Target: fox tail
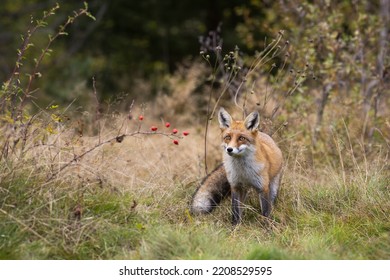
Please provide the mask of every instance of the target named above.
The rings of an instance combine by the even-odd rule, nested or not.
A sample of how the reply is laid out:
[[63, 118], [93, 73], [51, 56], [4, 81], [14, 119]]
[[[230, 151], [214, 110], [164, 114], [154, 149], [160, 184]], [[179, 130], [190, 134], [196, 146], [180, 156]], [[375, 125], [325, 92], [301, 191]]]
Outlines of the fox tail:
[[230, 185], [227, 179], [226, 172], [224, 168], [223, 164], [221, 164], [203, 179], [200, 185], [194, 193], [191, 205], [191, 213], [196, 214], [204, 214], [209, 213], [226, 197], [230, 194]]

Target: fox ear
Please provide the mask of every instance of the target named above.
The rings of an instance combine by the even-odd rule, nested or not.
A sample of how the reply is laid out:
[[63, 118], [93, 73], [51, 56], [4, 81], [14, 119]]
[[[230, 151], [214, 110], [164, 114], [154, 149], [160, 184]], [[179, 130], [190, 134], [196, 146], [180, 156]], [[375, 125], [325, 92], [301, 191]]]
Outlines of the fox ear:
[[247, 117], [244, 122], [245, 127], [249, 130], [251, 131], [255, 131], [258, 127], [260, 123], [260, 117], [258, 112], [256, 111], [254, 112], [253, 112], [249, 115]]
[[232, 118], [228, 112], [222, 107], [219, 110], [218, 115], [218, 119], [220, 124], [220, 128], [225, 129], [230, 127], [232, 122]]

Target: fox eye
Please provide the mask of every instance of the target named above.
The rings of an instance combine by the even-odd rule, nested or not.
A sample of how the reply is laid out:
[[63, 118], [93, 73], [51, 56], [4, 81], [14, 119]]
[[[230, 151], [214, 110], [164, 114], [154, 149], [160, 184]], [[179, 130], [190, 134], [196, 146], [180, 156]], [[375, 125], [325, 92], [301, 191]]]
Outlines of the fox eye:
[[245, 137], [241, 136], [237, 139], [240, 141], [246, 141], [247, 139]]
[[230, 141], [231, 140], [231, 136], [230, 135], [226, 135], [224, 138], [224, 140]]

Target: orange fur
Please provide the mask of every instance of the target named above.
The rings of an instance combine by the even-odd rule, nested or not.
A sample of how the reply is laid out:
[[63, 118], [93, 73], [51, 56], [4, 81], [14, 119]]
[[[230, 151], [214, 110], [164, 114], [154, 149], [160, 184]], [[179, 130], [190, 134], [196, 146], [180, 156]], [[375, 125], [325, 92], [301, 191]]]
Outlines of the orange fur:
[[246, 195], [250, 187], [253, 188], [259, 193], [263, 215], [268, 217], [270, 214], [275, 197], [276, 197], [281, 177], [283, 159], [281, 151], [271, 137], [263, 133], [258, 131], [259, 119], [259, 114], [256, 112], [251, 113], [244, 121], [234, 121], [228, 113], [222, 107], [219, 112], [219, 118], [223, 141], [224, 152], [223, 157], [227, 178], [231, 186], [233, 218], [233, 224], [237, 224], [241, 221], [242, 213], [242, 205], [245, 201]]
[[279, 185], [281, 180], [283, 159], [281, 151], [271, 137], [264, 133], [258, 131], [259, 121], [259, 114], [256, 112], [251, 113], [244, 121], [235, 121], [231, 117], [223, 108], [220, 108], [218, 115], [223, 141], [222, 145], [224, 149], [223, 156], [223, 165], [218, 167], [204, 179], [194, 195], [191, 208], [193, 213], [210, 213], [220, 201], [230, 192], [232, 199], [232, 223], [235, 225], [241, 221], [243, 205], [249, 189], [253, 188], [257, 191], [259, 195], [262, 214], [267, 217], [270, 215], [273, 203], [277, 195]]

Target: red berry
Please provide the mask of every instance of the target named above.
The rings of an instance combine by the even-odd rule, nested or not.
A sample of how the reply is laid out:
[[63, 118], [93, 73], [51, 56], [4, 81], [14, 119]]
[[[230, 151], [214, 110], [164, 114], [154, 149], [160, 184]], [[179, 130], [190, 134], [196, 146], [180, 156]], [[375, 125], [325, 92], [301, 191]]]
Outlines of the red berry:
[[156, 126], [152, 126], [150, 129], [153, 131], [157, 131], [158, 128]]
[[179, 141], [177, 140], [173, 140], [173, 143], [176, 145], [180, 144], [179, 143]]
[[189, 132], [187, 131], [183, 131], [183, 135], [185, 136], [189, 135]]
[[168, 129], [170, 127], [170, 123], [168, 122], [166, 122], [165, 125]]
[[178, 131], [175, 127], [172, 132], [174, 134], [178, 133]]
[[143, 115], [140, 115], [139, 118], [140, 122], [141, 121], [144, 119]]

